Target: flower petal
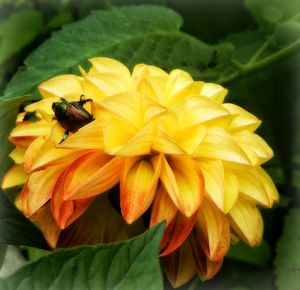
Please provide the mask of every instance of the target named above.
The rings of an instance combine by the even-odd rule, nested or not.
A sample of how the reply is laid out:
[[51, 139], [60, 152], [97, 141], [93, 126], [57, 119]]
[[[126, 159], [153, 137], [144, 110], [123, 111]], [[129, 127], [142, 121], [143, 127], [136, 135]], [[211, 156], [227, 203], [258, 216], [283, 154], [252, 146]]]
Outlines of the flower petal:
[[185, 242], [177, 250], [166, 256], [162, 260], [166, 274], [167, 274], [168, 279], [173, 287], [176, 288], [180, 287], [186, 283], [191, 280], [191, 279], [197, 272], [193, 254], [191, 246], [189, 242]]
[[262, 239], [263, 229], [263, 221], [260, 212], [253, 203], [241, 198], [240, 197], [232, 208], [229, 213], [230, 217], [230, 222], [235, 234], [241, 239], [252, 246], [259, 245]]
[[164, 156], [160, 178], [169, 195], [173, 202], [176, 206], [182, 213], [188, 217], [192, 216], [196, 211], [199, 207], [203, 198], [204, 194], [204, 180], [202, 175], [200, 171], [197, 167], [195, 161], [187, 157], [177, 157], [173, 156], [175, 157], [170, 157], [168, 162]]
[[4, 176], [2, 181], [1, 188], [4, 189], [20, 185], [24, 184], [27, 180], [29, 176], [29, 175], [24, 169], [23, 165], [21, 164], [15, 164], [8, 170]]
[[220, 85], [211, 83], [205, 83], [201, 91], [201, 96], [207, 97], [208, 98], [218, 103], [222, 104], [226, 95], [227, 95], [228, 92], [229, 91]]
[[115, 157], [113, 158], [100, 152], [94, 152], [85, 155], [79, 158], [71, 164], [67, 170], [64, 181], [64, 199], [78, 199], [91, 197], [102, 193], [108, 190], [118, 183], [120, 179], [120, 174], [123, 164], [123, 159], [120, 157]]
[[36, 212], [40, 208], [51, 198], [56, 183], [59, 176], [62, 172], [65, 167], [50, 167], [44, 170], [39, 171], [31, 174], [24, 188], [25, 193], [27, 191], [26, 197], [24, 202], [26, 202], [26, 207], [24, 207], [28, 210], [24, 213], [26, 216], [30, 216]]
[[54, 217], [60, 229], [64, 229], [74, 222], [78, 218], [83, 214], [90, 204], [92, 202], [93, 198], [82, 199], [78, 200], [69, 200], [65, 201], [63, 197], [64, 197], [63, 187], [64, 179], [64, 173], [59, 178], [55, 186], [53, 195], [51, 199], [51, 209]]
[[224, 173], [224, 179], [225, 177], [224, 186], [224, 212], [227, 214], [234, 205], [239, 195], [238, 179], [231, 169], [225, 168]]
[[81, 83], [82, 78], [74, 75], [60, 75], [42, 83], [39, 87], [39, 91], [43, 98], [56, 97], [63, 97], [69, 94], [75, 93], [79, 95], [83, 94]]
[[196, 221], [197, 216], [197, 212], [192, 215], [191, 217], [187, 217], [178, 211], [177, 213], [172, 220], [167, 226], [165, 230], [163, 238], [161, 242], [160, 248], [162, 252], [159, 256], [165, 256], [171, 253], [180, 247], [183, 243], [188, 237], [192, 230]]
[[19, 147], [15, 147], [15, 148], [9, 155], [9, 157], [13, 159], [13, 160], [16, 164], [20, 164], [24, 162], [24, 157], [26, 150], [23, 148]]
[[163, 221], [166, 221], [166, 226], [170, 225], [169, 224], [173, 219], [177, 211], [176, 207], [170, 198], [167, 192], [164, 187], [160, 184], [158, 190], [156, 194], [152, 208], [151, 213], [150, 227], [152, 227], [159, 223]]
[[195, 242], [200, 244], [204, 251], [207, 257], [212, 261], [216, 261], [222, 259], [226, 254], [229, 248], [230, 244], [230, 228], [229, 223], [225, 214], [218, 209], [214, 204], [207, 199], [204, 199], [199, 210], [196, 223], [195, 229]]
[[200, 158], [212, 159], [221, 160], [232, 162], [240, 164], [249, 165], [251, 164], [247, 156], [234, 140], [232, 136], [228, 133], [220, 128], [215, 127], [213, 128], [209, 128], [204, 139], [198, 148], [196, 154]]
[[125, 162], [123, 170], [121, 174], [120, 183], [120, 201], [122, 214], [127, 223], [131, 224], [133, 222], [138, 218], [148, 209], [154, 198], [156, 192], [158, 181], [159, 176], [161, 169], [162, 157], [158, 156], [155, 166], [151, 164], [151, 162], [144, 159], [131, 158], [127, 158]]

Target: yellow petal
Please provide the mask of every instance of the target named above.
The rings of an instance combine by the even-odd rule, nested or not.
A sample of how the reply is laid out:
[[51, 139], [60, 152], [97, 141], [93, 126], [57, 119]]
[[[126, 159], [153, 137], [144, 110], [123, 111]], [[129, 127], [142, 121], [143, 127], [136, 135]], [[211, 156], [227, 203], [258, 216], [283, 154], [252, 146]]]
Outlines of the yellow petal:
[[69, 94], [75, 93], [79, 95], [83, 94], [81, 83], [82, 78], [74, 75], [60, 75], [42, 83], [39, 87], [40, 94], [41, 94], [43, 98], [56, 97], [64, 97]]
[[226, 168], [225, 167], [224, 174], [224, 213], [228, 213], [235, 203], [238, 198], [239, 194], [238, 178], [236, 176], [230, 169]]
[[[98, 149], [100, 150], [104, 148], [103, 133], [103, 124], [97, 121], [93, 121], [79, 129], [77, 132], [67, 137], [67, 139], [61, 142], [61, 137], [58, 136], [63, 132], [61, 130], [57, 135], [53, 129], [52, 134], [53, 138], [55, 138], [56, 142], [60, 143], [58, 146], [61, 148], [85, 149]], [[56, 138], [54, 135], [56, 134]]]
[[200, 171], [197, 167], [195, 161], [187, 157], [171, 157], [168, 162], [164, 157], [163, 160], [162, 169], [161, 173], [160, 178], [169, 195], [173, 202], [180, 211], [185, 215], [189, 217], [198, 209], [202, 201], [204, 194], [204, 182], [203, 177]]
[[[244, 130], [242, 131], [237, 133], [233, 135], [234, 139], [245, 152], [250, 160], [253, 166], [263, 163], [269, 160], [274, 155], [272, 150], [268, 145], [261, 137], [256, 134]], [[253, 155], [254, 152], [254, 157]]]
[[192, 278], [196, 273], [196, 266], [191, 246], [189, 242], [185, 242], [180, 248], [168, 255], [162, 258], [162, 260], [168, 279], [173, 287], [176, 288], [180, 287], [192, 279]]
[[230, 230], [229, 223], [225, 214], [220, 211], [213, 203], [206, 199], [204, 199], [199, 210], [196, 223], [195, 238], [196, 242], [200, 243], [206, 255], [210, 260], [215, 261], [222, 259], [226, 254], [229, 248], [230, 244]]
[[11, 157], [15, 163], [20, 164], [24, 162], [24, 155], [26, 151], [25, 149], [20, 147], [16, 147], [9, 155], [10, 159]]
[[228, 92], [229, 91], [220, 85], [211, 83], [205, 83], [203, 87], [200, 95], [208, 98], [218, 103], [223, 103], [224, 99]]
[[228, 133], [220, 128], [214, 127], [216, 128], [209, 128], [202, 142], [198, 148], [195, 154], [198, 157], [208, 159], [212, 159], [228, 161], [232, 162], [246, 165], [250, 165], [250, 162], [247, 156], [234, 140], [232, 136]]
[[231, 226], [233, 229], [235, 234], [241, 239], [248, 243], [249, 245], [254, 246], [260, 244], [262, 239], [263, 229], [263, 221], [260, 212], [253, 203], [244, 199], [239, 198], [229, 213]]
[[194, 126], [195, 125], [204, 123], [209, 121], [213, 126], [213, 121], [222, 117], [226, 117], [230, 114], [226, 109], [219, 104], [204, 97], [192, 96], [179, 103], [174, 109], [179, 119], [180, 128], [182, 129]]
[[102, 193], [108, 190], [118, 183], [120, 179], [120, 174], [123, 164], [123, 159], [120, 157], [115, 157], [113, 158], [100, 152], [95, 152], [84, 155], [70, 165], [65, 174], [64, 187], [64, 199], [78, 199], [91, 197]]
[[214, 203], [218, 206], [220, 210], [224, 211], [225, 204], [224, 195], [224, 172], [223, 163], [220, 161], [200, 161], [196, 164], [198, 164], [200, 168], [204, 178], [205, 186], [205, 191]]
[[128, 158], [125, 162], [120, 181], [120, 202], [121, 206], [122, 214], [127, 223], [131, 224], [133, 222], [138, 218], [148, 209], [154, 198], [156, 192], [158, 181], [159, 176], [161, 168], [161, 161], [162, 157], [160, 156], [157, 161], [155, 168], [151, 163], [151, 162], [144, 159]]
[[25, 171], [23, 165], [15, 164], [17, 165], [13, 165], [6, 173], [3, 178], [1, 186], [3, 190], [4, 189], [24, 184], [27, 180], [29, 176], [30, 175], [26, 172]]
[[234, 117], [229, 127], [228, 126], [228, 130], [232, 131], [243, 130], [247, 130], [252, 132], [256, 130], [260, 125], [261, 121], [252, 114], [240, 107], [233, 104], [227, 103], [226, 103], [222, 105], [225, 108], [232, 114], [234, 115]]
[[251, 168], [252, 169], [244, 170], [239, 170], [241, 171], [236, 170], [235, 173], [238, 179], [239, 189], [240, 194], [256, 203], [260, 204], [260, 205], [268, 207], [271, 207], [272, 204], [267, 193], [259, 175], [256, 170]]

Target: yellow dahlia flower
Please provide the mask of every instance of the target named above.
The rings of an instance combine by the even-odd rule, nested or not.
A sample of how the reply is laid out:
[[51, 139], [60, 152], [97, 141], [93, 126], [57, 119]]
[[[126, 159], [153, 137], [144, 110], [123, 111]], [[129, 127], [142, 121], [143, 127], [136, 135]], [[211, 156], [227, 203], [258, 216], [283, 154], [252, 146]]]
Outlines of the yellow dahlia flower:
[[[166, 220], [166, 227], [161, 246], [161, 254], [168, 278], [175, 287], [182, 285], [198, 272], [203, 280], [212, 278], [220, 268], [233, 236], [243, 240], [251, 246], [259, 244], [262, 238], [263, 222], [257, 206], [271, 207], [274, 201], [278, 201], [278, 193], [270, 178], [261, 166], [273, 156], [273, 152], [263, 139], [254, 132], [261, 123], [256, 117], [236, 105], [223, 102], [227, 92], [222, 86], [193, 80], [187, 72], [177, 69], [168, 73], [156, 67], [142, 64], [136, 65], [132, 73], [120, 62], [107, 58], [92, 58], [89, 72], [80, 69], [83, 76], [61, 75], [42, 83], [39, 87], [42, 100], [29, 104], [18, 116], [16, 125], [9, 137], [16, 147], [10, 156], [16, 164], [5, 175], [2, 188], [25, 184], [16, 202], [26, 216], [37, 221], [52, 248], [87, 243], [107, 242], [125, 239], [142, 231], [143, 225], [140, 217], [150, 214], [149, 227]], [[114, 197], [119, 196], [119, 205], [112, 202], [110, 197], [113, 192]]]

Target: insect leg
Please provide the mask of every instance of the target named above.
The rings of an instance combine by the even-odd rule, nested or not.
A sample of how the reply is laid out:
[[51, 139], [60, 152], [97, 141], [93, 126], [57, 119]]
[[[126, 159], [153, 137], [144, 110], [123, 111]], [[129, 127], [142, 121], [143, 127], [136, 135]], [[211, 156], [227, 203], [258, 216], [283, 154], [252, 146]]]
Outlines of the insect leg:
[[69, 135], [69, 132], [70, 131], [66, 130], [61, 141], [58, 143], [60, 144], [64, 141], [66, 140]]

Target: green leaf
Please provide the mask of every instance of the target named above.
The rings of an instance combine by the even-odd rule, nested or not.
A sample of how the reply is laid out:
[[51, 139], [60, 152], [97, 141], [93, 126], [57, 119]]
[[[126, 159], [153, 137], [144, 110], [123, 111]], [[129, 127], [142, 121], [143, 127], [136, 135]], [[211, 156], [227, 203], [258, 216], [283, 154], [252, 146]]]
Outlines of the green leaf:
[[4, 22], [0, 23], [0, 65], [4, 63], [8, 59], [21, 50], [35, 39], [43, 30], [43, 18], [41, 13], [34, 10], [29, 9], [27, 10], [22, 10], [14, 13]]
[[28, 219], [24, 217], [22, 213], [10, 202], [8, 198], [4, 193], [0, 191], [0, 244], [25, 245], [39, 248], [48, 249], [49, 248], [41, 232], [38, 230], [36, 226], [31, 223]]
[[261, 245], [257, 247], [251, 247], [240, 241], [235, 245], [231, 245], [231, 246], [226, 256], [226, 257], [231, 259], [248, 263], [253, 265], [262, 266], [266, 265], [271, 255], [271, 252], [269, 244], [265, 241], [263, 241]]
[[93, 246], [85, 246], [71, 249], [59, 250], [25, 266], [7, 278], [0, 280], [0, 290], [18, 290], [65, 289], [80, 290], [84, 289], [111, 290], [138, 290], [142, 289], [153, 290], [163, 290], [163, 285], [158, 256], [160, 242], [163, 234], [164, 226], [160, 224], [134, 239], [124, 242], [113, 244]]
[[175, 68], [195, 69], [198, 73], [211, 62], [214, 56], [215, 48], [207, 45], [191, 36], [178, 31], [183, 22], [179, 15], [169, 9], [157, 6], [128, 6], [130, 7], [114, 8], [110, 11], [100, 11], [94, 12], [86, 18], [76, 23], [65, 26], [62, 30], [56, 33], [25, 60], [25, 68], [19, 70], [5, 90], [6, 99], [32, 92], [41, 82], [59, 74], [77, 71], [78, 65], [86, 66], [88, 57], [105, 56], [117, 58], [131, 68], [136, 64], [142, 62], [156, 65], [168, 70]]
[[292, 19], [292, 20], [287, 21], [276, 26], [274, 33], [275, 34], [275, 38], [279, 46], [284, 46], [292, 43], [300, 39], [300, 22]]
[[282, 236], [278, 242], [276, 251], [277, 253], [275, 260], [275, 272], [277, 276], [276, 280], [276, 284], [279, 290], [298, 290], [300, 286], [300, 278], [299, 274], [300, 264], [300, 226], [299, 228], [300, 220], [300, 208], [291, 209], [285, 219], [284, 227]]
[[1, 270], [5, 257], [7, 249], [7, 245], [0, 245], [0, 270]]
[[277, 0], [245, 0], [244, 2], [246, 6], [252, 14], [254, 18], [257, 22], [262, 28], [272, 29], [277, 23], [285, 21], [292, 17], [297, 13], [299, 13], [300, 9], [300, 0], [291, 0], [287, 1]]

